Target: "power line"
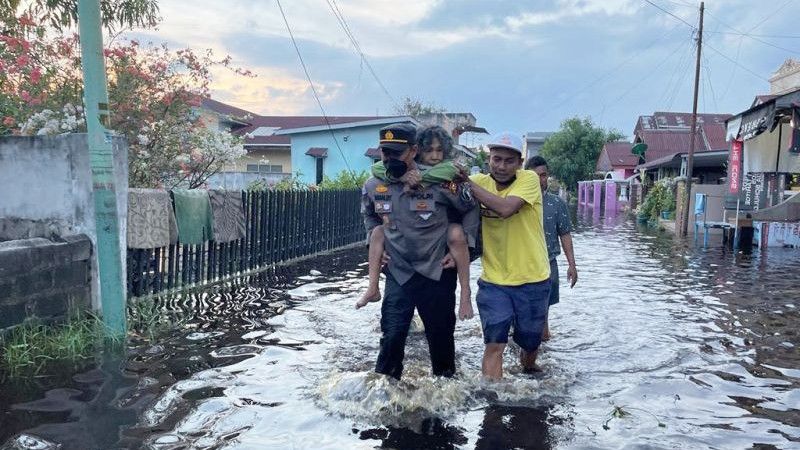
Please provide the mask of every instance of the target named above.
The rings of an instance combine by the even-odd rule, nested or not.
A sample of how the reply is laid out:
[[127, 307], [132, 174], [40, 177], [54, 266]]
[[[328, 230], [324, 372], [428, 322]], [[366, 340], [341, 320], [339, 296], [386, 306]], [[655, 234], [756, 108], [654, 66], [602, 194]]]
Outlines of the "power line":
[[[676, 82], [668, 100], [666, 111], [670, 111], [681, 90], [681, 88], [687, 79], [689, 79], [689, 75], [692, 67], [691, 66], [692, 59], [690, 53], [687, 53], [687, 57], [685, 59], [683, 70], [683, 76], [680, 76], [675, 80]], [[692, 45], [693, 50], [697, 45]]]
[[800, 55], [800, 52], [780, 46], [750, 34], [750, 31], [754, 30], [785, 7], [791, 0], [789, 0], [768, 15], [758, 23], [745, 32], [725, 22], [713, 14], [709, 13], [707, 14], [726, 27], [740, 34], [744, 37], [747, 37], [755, 41], [783, 51]]
[[[554, 105], [546, 108], [542, 108], [541, 112], [537, 115], [531, 117], [532, 122], [538, 120], [561, 107], [570, 101], [576, 96], [584, 92], [593, 86], [617, 71], [625, 65], [638, 57], [641, 52], [636, 53], [632, 53], [630, 57], [624, 60], [609, 70], [603, 73], [579, 89], [573, 92], [562, 101], [557, 103]], [[657, 38], [645, 46], [643, 50], [646, 51], [665, 38], [673, 33], [678, 28], [678, 24], [674, 27]]]
[[648, 74], [642, 77], [635, 83], [621, 95], [613, 101], [617, 102], [621, 100], [640, 85], [643, 82], [649, 78], [656, 73], [658, 73], [658, 70], [665, 64], [680, 50], [685, 47], [685, 41], [679, 41], [679, 45], [666, 57], [662, 59], [660, 63], [654, 67], [648, 70]]
[[378, 76], [362, 49], [358, 41], [355, 37], [346, 20], [344, 15], [335, 0], [326, 0], [327, 4], [356, 51], [360, 57], [362, 65], [366, 65], [367, 68], [376, 82], [389, 99], [391, 100], [396, 108], [398, 105], [395, 99], [390, 93], [382, 81]]
[[312, 79], [299, 49], [288, 21], [282, 6], [280, 0], [275, 0], [278, 6], [293, 45], [313, 94], [322, 114], [328, 129], [341, 155], [349, 173], [354, 175], [347, 158], [336, 137]]
[[717, 97], [714, 90], [712, 82], [712, 76], [710, 72], [710, 63], [706, 55], [703, 54], [704, 65], [706, 70], [705, 72], [707, 76], [706, 78], [710, 90], [712, 95], [712, 100], [714, 104], [715, 112], [720, 112], [717, 102]]
[[663, 97], [660, 97], [658, 103], [667, 106], [663, 109], [666, 111], [670, 110], [684, 79], [686, 78], [690, 67], [691, 57], [691, 52], [694, 48], [694, 41], [690, 39], [687, 51], [682, 54], [667, 84]]
[[657, 4], [649, 0], [643, 0], [647, 3], [653, 6], [670, 16], [685, 24], [691, 28], [696, 30], [695, 26], [684, 19], [678, 16]]
[[707, 34], [717, 34], [738, 36], [747, 37], [771, 38], [782, 39], [800, 39], [800, 35], [789, 35], [767, 34], [757, 34], [738, 32], [712, 31]]
[[738, 67], [746, 71], [752, 75], [764, 81], [769, 82], [769, 80], [760, 75], [756, 72], [742, 65], [736, 61], [732, 59], [723, 53], [707, 43], [704, 45], [727, 60], [731, 62]]

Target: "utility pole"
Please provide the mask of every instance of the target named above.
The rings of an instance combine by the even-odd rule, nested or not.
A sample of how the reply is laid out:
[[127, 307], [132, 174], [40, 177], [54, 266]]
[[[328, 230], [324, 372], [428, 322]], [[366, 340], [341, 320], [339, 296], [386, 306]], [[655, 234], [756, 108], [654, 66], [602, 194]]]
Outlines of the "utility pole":
[[688, 233], [688, 225], [690, 214], [689, 208], [690, 204], [693, 172], [693, 163], [696, 139], [698, 98], [702, 44], [703, 30], [704, 2], [700, 2], [700, 12], [697, 45], [696, 68], [695, 72], [693, 105], [691, 125], [690, 147], [687, 158], [686, 176], [687, 178], [684, 199], [684, 207], [682, 211], [679, 231], [679, 235], [684, 238]]
[[99, 0], [78, 0], [78, 13], [84, 85], [84, 100], [92, 176], [96, 227], [96, 249], [102, 311], [102, 317], [107, 329], [112, 335], [123, 336], [126, 332], [126, 300], [122, 267], [120, 240], [113, 159], [112, 134], [107, 128], [109, 121], [109, 112], [106, 74], [104, 61]]

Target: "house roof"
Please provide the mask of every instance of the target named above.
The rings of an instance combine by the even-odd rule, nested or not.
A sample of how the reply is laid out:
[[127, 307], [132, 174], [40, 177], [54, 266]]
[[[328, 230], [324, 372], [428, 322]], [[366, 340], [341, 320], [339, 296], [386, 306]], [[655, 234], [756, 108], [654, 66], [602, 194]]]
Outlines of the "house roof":
[[729, 145], [726, 139], [726, 126], [714, 123], [715, 124], [704, 124], [700, 127], [705, 141], [706, 148], [708, 151], [717, 150], [728, 150]]
[[[705, 168], [720, 167], [726, 163], [728, 150], [722, 151], [709, 151], [696, 155], [693, 166], [695, 168]], [[688, 154], [685, 152], [681, 152], [659, 158], [638, 166], [639, 168], [650, 169], [662, 167], [670, 167], [677, 168], [681, 167], [683, 158]]]
[[323, 158], [327, 157], [328, 148], [326, 147], [312, 147], [307, 150], [305, 154], [316, 158]]
[[618, 169], [634, 169], [639, 162], [639, 158], [631, 153], [632, 144], [628, 142], [609, 142], [604, 145], [596, 162], [596, 172], [603, 173]]
[[616, 168], [625, 168], [634, 167], [638, 164], [639, 160], [638, 156], [631, 153], [632, 144], [628, 142], [609, 142], [604, 145], [604, 149], [608, 156], [612, 166]]
[[226, 104], [210, 98], [203, 98], [201, 101], [201, 106], [206, 109], [210, 110], [219, 114], [224, 115], [247, 122], [249, 117], [254, 117], [258, 115], [249, 111]]
[[[679, 112], [656, 112], [652, 115], [644, 115], [640, 116], [635, 127], [634, 134], [639, 134], [640, 131], [653, 130], [668, 130], [681, 129], [688, 130], [691, 126], [692, 114]], [[705, 124], [718, 124], [724, 126], [725, 121], [732, 116], [729, 114], [720, 114], [698, 113], [697, 123], [701, 126]]]
[[[323, 116], [255, 116], [250, 121], [251, 125], [236, 131], [236, 134], [245, 136], [245, 145], [266, 145], [289, 146], [291, 141], [290, 136], [278, 133], [285, 130], [312, 127], [328, 127]], [[329, 116], [328, 121], [332, 126], [376, 119], [376, 116]]]
[[290, 136], [281, 132], [288, 130], [300, 130], [310, 128], [316, 128], [327, 129], [328, 123], [333, 128], [340, 128], [344, 125], [350, 125], [375, 122], [384, 123], [413, 120], [407, 117], [387, 116], [328, 116], [327, 120], [322, 116], [264, 116], [209, 98], [205, 98], [200, 102], [202, 107], [236, 122], [239, 128], [232, 131], [235, 135], [244, 136], [244, 146], [290, 146]]
[[756, 95], [751, 105], [751, 108], [767, 102], [774, 99], [778, 97], [779, 95], [768, 94], [766, 95]]
[[[677, 153], [688, 152], [691, 145], [691, 136], [689, 132], [685, 130], [643, 130], [637, 137], [637, 142], [642, 142], [646, 143], [648, 147], [644, 157], [647, 162]], [[700, 129], [697, 130], [695, 142], [695, 151], [698, 152], [708, 151]]]
[[386, 125], [399, 122], [409, 122], [419, 126], [419, 122], [409, 116], [373, 116], [371, 117], [328, 117], [327, 121], [320, 117], [322, 123], [301, 125], [293, 127], [285, 126], [275, 133], [278, 135], [287, 135], [312, 132], [325, 131], [329, 129], [337, 129], [381, 125]]

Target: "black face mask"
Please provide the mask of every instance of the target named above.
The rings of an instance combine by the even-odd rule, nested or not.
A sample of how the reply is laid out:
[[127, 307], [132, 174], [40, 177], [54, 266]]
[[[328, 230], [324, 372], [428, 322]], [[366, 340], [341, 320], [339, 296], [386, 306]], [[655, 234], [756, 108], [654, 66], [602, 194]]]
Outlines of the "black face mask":
[[387, 174], [394, 179], [398, 179], [402, 177], [408, 170], [408, 166], [406, 162], [394, 158], [390, 158], [384, 163], [386, 170]]

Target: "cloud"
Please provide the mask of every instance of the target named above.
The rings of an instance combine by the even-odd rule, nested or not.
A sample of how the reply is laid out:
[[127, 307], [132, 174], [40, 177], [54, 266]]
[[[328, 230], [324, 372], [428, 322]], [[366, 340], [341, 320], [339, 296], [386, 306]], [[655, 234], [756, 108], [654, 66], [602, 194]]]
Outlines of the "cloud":
[[505, 17], [504, 23], [513, 31], [517, 32], [526, 27], [562, 22], [566, 22], [569, 18], [581, 17], [589, 15], [603, 15], [607, 16], [620, 15], [633, 15], [641, 6], [641, 2], [636, 2], [632, 0], [557, 0], [556, 5], [552, 9], [544, 11], [531, 11], [512, 16]]
[[[319, 109], [306, 79], [295, 77], [281, 69], [275, 69], [268, 67], [258, 67], [253, 70], [259, 74], [254, 78], [241, 76], [225, 68], [215, 68], [212, 73], [213, 80], [212, 96], [216, 99], [242, 108], [257, 113], [265, 115], [320, 115]], [[339, 98], [344, 87], [343, 83], [335, 81], [314, 82], [323, 105], [329, 104]]]

